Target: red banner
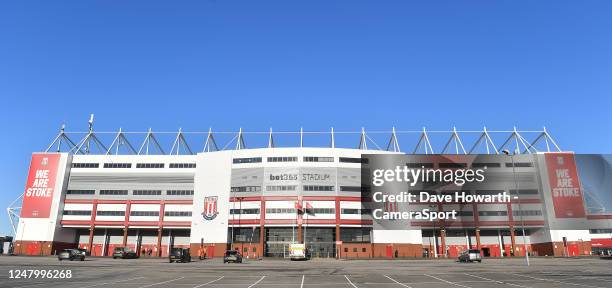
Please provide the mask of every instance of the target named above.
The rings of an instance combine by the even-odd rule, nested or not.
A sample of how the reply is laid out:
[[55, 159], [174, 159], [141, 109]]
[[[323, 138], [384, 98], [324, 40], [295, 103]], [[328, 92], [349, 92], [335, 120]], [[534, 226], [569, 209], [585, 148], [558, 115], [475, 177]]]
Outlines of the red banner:
[[585, 217], [585, 213], [584, 202], [580, 185], [573, 153], [546, 153], [546, 159], [553, 202], [556, 218], [581, 218]]
[[60, 154], [33, 154], [32, 157], [21, 210], [21, 218], [48, 218], [50, 214], [50, 210], [54, 191]]

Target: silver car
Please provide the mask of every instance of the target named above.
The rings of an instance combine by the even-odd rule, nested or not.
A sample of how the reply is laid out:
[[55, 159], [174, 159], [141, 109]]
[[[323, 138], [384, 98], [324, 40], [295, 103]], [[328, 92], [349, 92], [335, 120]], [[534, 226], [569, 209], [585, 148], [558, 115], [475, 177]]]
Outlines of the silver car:
[[482, 261], [481, 254], [479, 249], [471, 249], [463, 251], [458, 258], [459, 262], [472, 262], [476, 261], [480, 263]]
[[85, 254], [80, 251], [76, 249], [64, 249], [63, 251], [58, 254], [58, 259], [59, 261], [66, 260], [72, 261], [77, 260], [84, 261], [85, 259]]

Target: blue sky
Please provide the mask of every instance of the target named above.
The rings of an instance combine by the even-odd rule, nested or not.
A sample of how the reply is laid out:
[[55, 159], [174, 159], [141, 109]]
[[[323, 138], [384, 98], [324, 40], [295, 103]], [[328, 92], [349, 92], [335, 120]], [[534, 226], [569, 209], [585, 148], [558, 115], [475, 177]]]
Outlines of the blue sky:
[[[1, 1], [0, 9], [0, 126], [2, 130], [0, 176], [2, 182], [0, 206], [4, 207], [23, 190], [31, 152], [44, 149], [64, 121], [70, 130], [84, 130], [89, 113], [96, 113], [96, 130], [145, 130], [149, 127], [159, 130], [206, 130], [211, 126], [219, 130], [265, 130], [272, 126], [277, 130], [295, 130], [301, 126], [309, 130], [326, 130], [333, 125], [337, 130], [386, 129], [394, 125], [403, 129], [447, 129], [453, 126], [463, 129], [510, 129], [514, 125], [524, 129], [539, 129], [545, 125], [563, 148], [580, 152], [611, 153], [612, 61], [612, 1], [315, 1]], [[0, 232], [9, 233], [5, 212], [0, 215]]]

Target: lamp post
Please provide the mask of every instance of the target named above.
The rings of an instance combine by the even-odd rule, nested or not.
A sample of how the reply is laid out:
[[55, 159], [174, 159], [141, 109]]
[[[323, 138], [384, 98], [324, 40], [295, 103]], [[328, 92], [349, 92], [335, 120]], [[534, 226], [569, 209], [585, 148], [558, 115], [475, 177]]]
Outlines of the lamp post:
[[517, 152], [511, 154], [506, 148], [502, 151], [506, 156], [510, 156], [512, 164], [512, 169], [515, 187], [516, 192], [516, 196], [518, 200], [518, 205], [519, 215], [521, 223], [522, 237], [526, 263], [527, 266], [530, 266], [529, 254], [528, 251], [526, 239], [523, 214], [521, 208], [521, 199], [519, 193], [519, 188], [517, 179], [516, 174], [514, 157], [516, 153]]
[[[434, 258], [438, 258], [437, 245], [437, 239], [435, 231], [435, 226], [436, 222], [434, 221], [432, 221], [432, 228], [433, 244], [433, 248]], [[432, 209], [436, 208], [436, 212], [437, 210], [437, 206], [432, 204], [431, 204], [428, 206]]]

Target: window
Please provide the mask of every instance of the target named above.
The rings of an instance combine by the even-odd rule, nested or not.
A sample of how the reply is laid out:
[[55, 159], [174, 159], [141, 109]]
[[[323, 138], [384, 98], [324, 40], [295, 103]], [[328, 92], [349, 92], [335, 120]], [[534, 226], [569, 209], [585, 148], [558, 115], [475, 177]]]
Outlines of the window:
[[233, 186], [235, 187], [231, 187], [231, 192], [257, 192], [261, 191], [261, 186]]
[[133, 190], [133, 195], [161, 195], [161, 190]]
[[507, 211], [479, 211], [479, 216], [506, 216], [508, 215]]
[[457, 215], [461, 217], [469, 217], [473, 216], [473, 211], [457, 211]]
[[310, 156], [306, 157], [303, 157], [303, 161], [306, 162], [334, 162], [334, 158], [332, 157], [315, 157]]
[[188, 217], [192, 216], [192, 212], [190, 211], [165, 211], [164, 215], [167, 217]]
[[125, 211], [102, 211], [98, 210], [96, 213], [97, 216], [125, 216]]
[[267, 162], [297, 162], [297, 157], [267, 157]]
[[463, 168], [467, 167], [467, 164], [465, 163], [440, 163], [438, 164], [439, 168]]
[[260, 214], [260, 209], [258, 208], [252, 208], [250, 209], [230, 209], [230, 214], [234, 215], [238, 215], [240, 214], [244, 215], [255, 214]]
[[342, 238], [340, 240], [347, 243], [357, 243], [370, 242], [370, 234], [371, 228], [341, 228], [340, 238]]
[[368, 163], [368, 159], [357, 158], [347, 157], [339, 157], [339, 162], [345, 163], [349, 163], [366, 164]]
[[505, 191], [501, 190], [477, 190], [475, 191], [477, 195], [496, 195], [501, 194]]
[[258, 237], [260, 236], [259, 227], [255, 228], [248, 227], [238, 228], [237, 227], [233, 229], [229, 228], [228, 231], [228, 239], [232, 239], [232, 235], [233, 237], [233, 242], [246, 243], [248, 242], [253, 243], [258, 243], [260, 238]]
[[104, 168], [131, 168], [131, 163], [104, 163]]
[[319, 214], [335, 214], [335, 208], [314, 208], [310, 209], [305, 209], [305, 212], [308, 214], [314, 215]]
[[360, 209], [348, 208], [342, 208], [341, 210], [341, 214], [349, 214], [351, 215], [360, 214]]
[[99, 163], [72, 163], [72, 168], [99, 168]]
[[166, 193], [166, 195], [185, 196], [186, 195], [194, 195], [194, 190], [167, 190]]
[[234, 158], [233, 161], [234, 164], [253, 163], [261, 163], [262, 161], [262, 157], [254, 157], [250, 158]]
[[340, 191], [353, 192], [360, 192], [362, 191], [361, 186], [340, 186]]
[[[514, 167], [520, 168], [525, 167], [531, 167], [534, 165], [530, 162], [515, 162], [514, 165]], [[513, 165], [513, 163], [512, 162], [508, 162], [504, 164], [507, 166], [505, 167], [512, 167]]]
[[334, 186], [330, 186], [314, 185], [304, 185], [303, 188], [304, 191], [334, 191]]
[[297, 187], [296, 185], [270, 185], [266, 186], [266, 191], [270, 192], [281, 191], [296, 191]]
[[590, 233], [593, 234], [607, 234], [612, 233], [612, 229], [590, 229]]
[[170, 163], [169, 166], [169, 168], [196, 168], [196, 164], [194, 163]]
[[474, 162], [476, 163], [472, 163], [472, 168], [485, 168], [483, 167], [492, 168], [500, 168], [501, 166], [501, 164], [499, 163], [478, 163]]
[[100, 190], [100, 195], [126, 195], [128, 194], [128, 190]]
[[159, 216], [159, 211], [131, 211], [130, 214], [130, 216]]
[[[536, 189], [519, 189], [518, 192], [519, 195], [536, 195], [538, 194], [538, 190]], [[517, 190], [516, 190], [513, 189], [508, 192], [512, 195], [516, 195], [517, 194]]]
[[137, 163], [136, 168], [164, 168], [164, 163]]
[[433, 163], [405, 163], [406, 167], [411, 168], [418, 168], [416, 169], [423, 168], [434, 168], [434, 167]]
[[542, 211], [540, 210], [513, 210], [512, 213], [513, 216], [540, 216], [542, 215]]
[[266, 213], [269, 214], [294, 214], [296, 213], [296, 209], [294, 208], [266, 208]]
[[66, 194], [75, 195], [91, 195], [95, 194], [95, 190], [67, 190]]
[[63, 213], [63, 215], [82, 216], [91, 216], [92, 211], [86, 210], [64, 210]]

